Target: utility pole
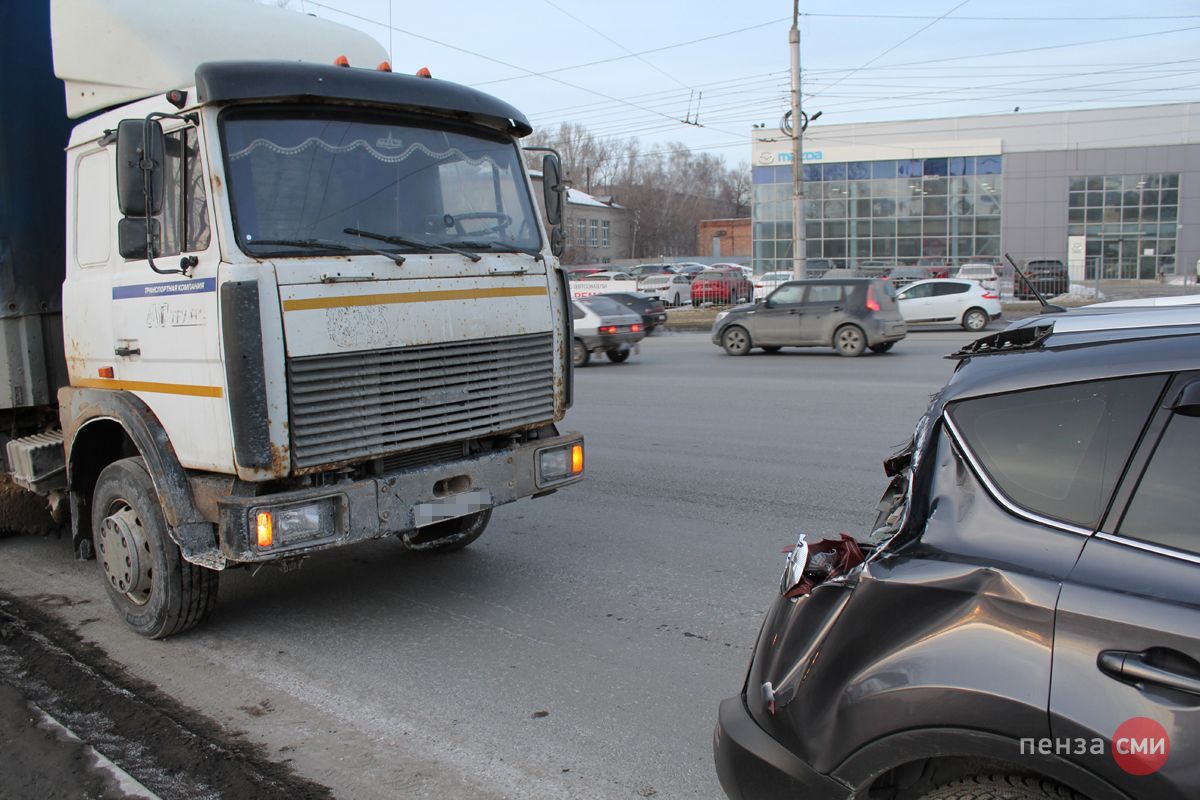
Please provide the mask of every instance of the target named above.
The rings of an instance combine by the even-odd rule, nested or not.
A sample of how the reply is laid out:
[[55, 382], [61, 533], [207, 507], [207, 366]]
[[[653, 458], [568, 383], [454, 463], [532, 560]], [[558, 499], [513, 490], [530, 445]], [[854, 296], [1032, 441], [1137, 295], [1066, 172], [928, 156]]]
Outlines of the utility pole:
[[804, 128], [801, 104], [801, 89], [799, 33], [798, 24], [798, 8], [799, 0], [794, 0], [793, 23], [789, 33], [789, 39], [791, 58], [791, 106], [793, 193], [792, 233], [793, 255], [793, 279], [805, 279], [806, 242], [804, 212], [803, 143]]

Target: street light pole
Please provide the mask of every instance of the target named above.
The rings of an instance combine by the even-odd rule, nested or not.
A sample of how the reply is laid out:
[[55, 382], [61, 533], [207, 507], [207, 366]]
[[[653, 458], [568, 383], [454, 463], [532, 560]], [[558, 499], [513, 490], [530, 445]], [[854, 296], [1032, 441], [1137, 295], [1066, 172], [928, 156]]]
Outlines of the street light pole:
[[801, 105], [800, 57], [798, 19], [798, 8], [799, 0], [794, 0], [793, 23], [789, 33], [789, 39], [791, 58], [791, 105], [793, 196], [792, 221], [793, 269], [793, 279], [803, 279], [805, 275], [806, 242], [804, 222], [803, 134], [804, 128]]

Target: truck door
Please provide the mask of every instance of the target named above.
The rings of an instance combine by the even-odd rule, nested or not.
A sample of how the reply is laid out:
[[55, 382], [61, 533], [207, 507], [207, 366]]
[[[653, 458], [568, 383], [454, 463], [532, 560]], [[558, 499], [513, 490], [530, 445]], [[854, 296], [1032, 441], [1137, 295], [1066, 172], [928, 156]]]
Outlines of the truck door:
[[[160, 235], [154, 256], [155, 267], [175, 273], [162, 275], [152, 270], [147, 260], [116, 260], [111, 273], [112, 328], [109, 352], [117, 387], [134, 391], [148, 404], [166, 428], [185, 467], [229, 469], [231, 448], [223, 394], [224, 377], [220, 357], [217, 294], [219, 251], [211, 226], [199, 130], [189, 126], [166, 133], [164, 200], [158, 219]], [[189, 276], [177, 273], [183, 263], [196, 259]]]
[[1050, 704], [1052, 735], [1056, 740], [1086, 741], [1089, 746], [1069, 748], [1071, 758], [1134, 797], [1194, 798], [1200, 790], [1196, 766], [1200, 761], [1200, 527], [1195, 510], [1196, 487], [1200, 485], [1200, 415], [1200, 377], [1199, 373], [1177, 380], [1167, 392], [1165, 405], [1177, 405], [1181, 396], [1190, 405], [1159, 410], [1099, 532], [1090, 538], [1061, 592], [1057, 610]]

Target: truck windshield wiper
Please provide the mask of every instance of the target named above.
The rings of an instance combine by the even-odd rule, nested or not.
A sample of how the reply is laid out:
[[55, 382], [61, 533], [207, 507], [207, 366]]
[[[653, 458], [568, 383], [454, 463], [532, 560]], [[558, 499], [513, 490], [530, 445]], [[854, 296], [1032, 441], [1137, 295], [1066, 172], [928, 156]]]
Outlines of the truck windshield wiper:
[[407, 247], [424, 252], [430, 252], [437, 251], [454, 253], [465, 257], [474, 262], [480, 261], [481, 257], [476, 254], [447, 245], [411, 239], [395, 235], [389, 235], [347, 227], [342, 231], [345, 233]]
[[404, 264], [405, 259], [400, 254], [381, 250], [367, 246], [352, 246], [335, 241], [312, 238], [304, 238], [302, 239], [261, 239], [249, 240], [246, 244], [255, 245], [264, 245], [308, 247], [334, 251], [349, 252], [363, 251], [383, 256], [393, 261], [399, 266]]

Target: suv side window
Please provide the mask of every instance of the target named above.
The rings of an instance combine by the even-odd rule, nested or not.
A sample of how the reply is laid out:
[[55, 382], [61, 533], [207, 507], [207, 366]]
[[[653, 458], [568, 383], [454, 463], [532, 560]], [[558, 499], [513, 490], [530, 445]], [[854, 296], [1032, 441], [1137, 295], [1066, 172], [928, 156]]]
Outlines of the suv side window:
[[954, 282], [948, 282], [944, 283], [930, 284], [933, 288], [933, 296], [943, 296], [964, 293], [968, 290], [969, 286], [967, 284]]
[[1117, 531], [1119, 535], [1200, 555], [1200, 521], [1196, 512], [1196, 491], [1200, 484], [1200, 418], [1176, 414], [1171, 418], [1140, 480]]
[[1097, 524], [1143, 428], [1165, 384], [1165, 376], [1142, 376], [1046, 387], [961, 401], [951, 405], [948, 415], [990, 479], [1014, 503], [1036, 513], [1092, 530]]
[[804, 285], [782, 285], [770, 295], [771, 305], [793, 305], [801, 303], [804, 290]]
[[834, 303], [843, 301], [844, 290], [844, 286], [840, 284], [816, 284], [808, 286], [808, 291], [804, 303], [809, 304]]

